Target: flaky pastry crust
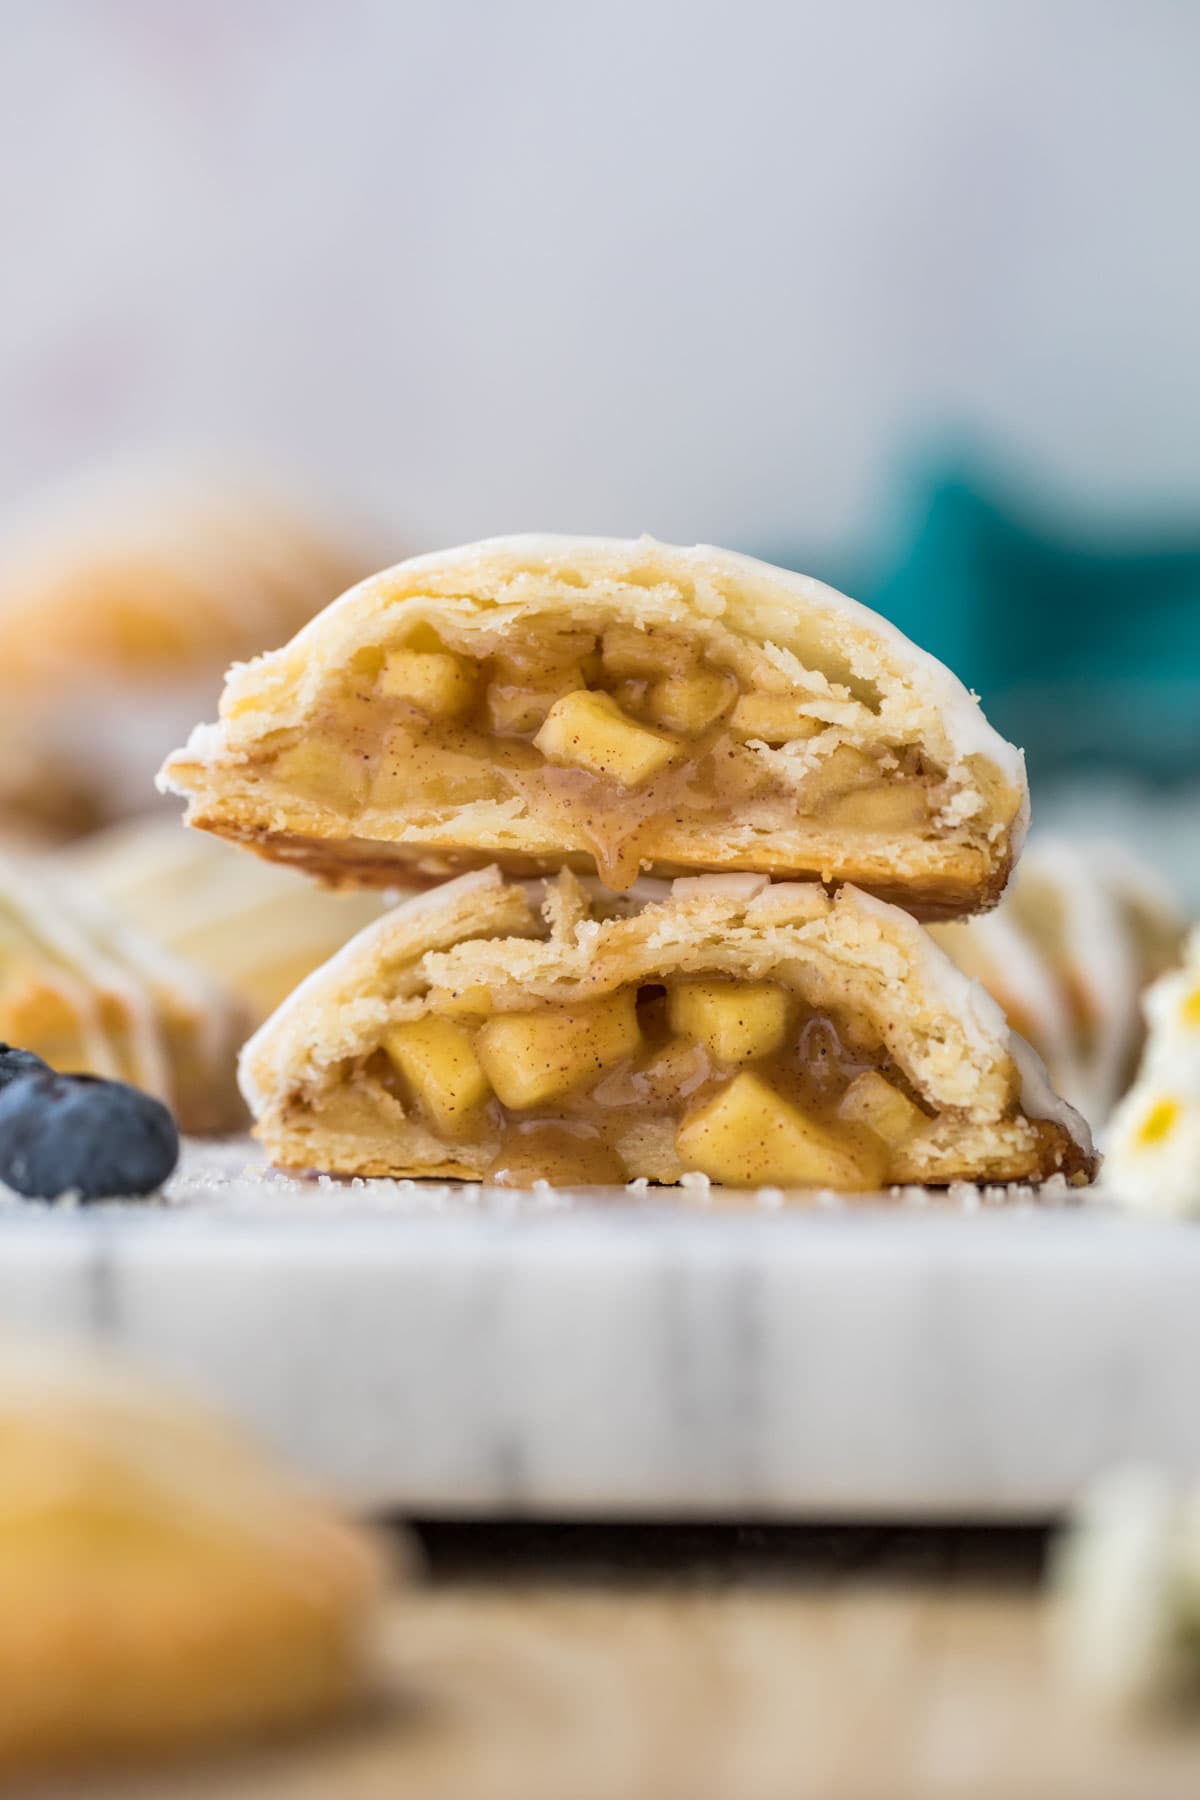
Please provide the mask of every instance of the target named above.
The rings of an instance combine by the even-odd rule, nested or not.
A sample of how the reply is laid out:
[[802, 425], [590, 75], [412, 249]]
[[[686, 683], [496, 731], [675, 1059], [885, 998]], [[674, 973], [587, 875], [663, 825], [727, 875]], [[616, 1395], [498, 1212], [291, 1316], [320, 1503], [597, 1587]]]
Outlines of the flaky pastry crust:
[[[725, 802], [696, 812], [677, 765], [643, 793], [632, 866], [664, 877], [705, 869], [849, 881], [924, 916], [951, 916], [993, 905], [1018, 854], [1028, 814], [1022, 755], [990, 728], [977, 703], [950, 672], [871, 611], [814, 580], [723, 550], [624, 540], [519, 537], [493, 540], [399, 564], [352, 589], [281, 650], [230, 672], [216, 725], [200, 727], [164, 767], [161, 783], [190, 799], [189, 821], [339, 883], [391, 883], [399, 864], [426, 881], [494, 860], [513, 874], [597, 869], [615, 886], [594, 830], [596, 808], [629, 812], [630, 796], [588, 789], [571, 810], [547, 810], [538, 767], [498, 795], [431, 798], [400, 767], [382, 802], [373, 783], [348, 805], [306, 792], [270, 767], [270, 758], [325, 731], [349, 731], [361, 774], [371, 725], [368, 659], [429, 630], [458, 655], [485, 660], [537, 632], [602, 632], [609, 626], [689, 638], [713, 667], [756, 688], [797, 700], [804, 733], [791, 741], [743, 739], [732, 753], [772, 786], [770, 804]], [[838, 752], [876, 758], [882, 776], [927, 781], [930, 809], [919, 823], [844, 826], [803, 799]], [[719, 768], [728, 748], [706, 740]]]
[[[689, 877], [670, 885], [647, 881], [621, 899], [563, 873], [556, 883], [517, 883], [494, 868], [466, 875], [403, 904], [363, 932], [301, 986], [245, 1047], [241, 1083], [267, 1150], [281, 1166], [346, 1174], [484, 1178], [495, 1146], [448, 1142], [397, 1095], [374, 1092], [365, 1061], [392, 1025], [459, 1007], [481, 993], [489, 1014], [521, 1011], [539, 1003], [574, 1006], [630, 986], [704, 975], [782, 984], [806, 1005], [849, 1021], [898, 1071], [931, 1117], [894, 1164], [894, 1179], [937, 1184], [957, 1179], [1037, 1181], [1057, 1172], [1080, 1179], [1095, 1169], [1090, 1137], [1082, 1119], [1052, 1093], [1039, 1059], [1008, 1027], [994, 1000], [953, 965], [911, 915], [847, 886], [832, 897], [817, 883], [774, 883], [749, 875]], [[687, 1171], [670, 1134], [635, 1122], [621, 1152], [629, 1174], [673, 1182]]]

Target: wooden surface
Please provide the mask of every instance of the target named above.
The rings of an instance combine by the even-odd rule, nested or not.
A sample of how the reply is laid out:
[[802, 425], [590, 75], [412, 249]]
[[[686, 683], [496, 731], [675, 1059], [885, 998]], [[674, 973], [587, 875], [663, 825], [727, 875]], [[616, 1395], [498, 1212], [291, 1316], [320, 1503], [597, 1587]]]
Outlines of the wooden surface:
[[1044, 1545], [1038, 1534], [1006, 1532], [608, 1530], [442, 1526], [423, 1534], [429, 1567], [424, 1583], [396, 1601], [388, 1624], [386, 1700], [376, 1716], [314, 1741], [119, 1788], [137, 1800], [167, 1793], [180, 1800], [614, 1800], [936, 1800], [959, 1795], [978, 1800], [1169, 1800], [1200, 1795], [1200, 1737], [1181, 1727], [1134, 1728], [1096, 1719], [1065, 1698], [1048, 1661], [1040, 1582]]

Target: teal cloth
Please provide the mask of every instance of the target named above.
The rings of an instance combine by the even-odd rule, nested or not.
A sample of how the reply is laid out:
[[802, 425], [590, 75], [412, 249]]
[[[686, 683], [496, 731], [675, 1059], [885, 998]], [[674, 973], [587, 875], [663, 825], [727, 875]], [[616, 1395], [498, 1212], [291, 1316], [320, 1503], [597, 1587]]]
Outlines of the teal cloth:
[[1031, 769], [1108, 766], [1172, 780], [1200, 773], [1200, 530], [1191, 543], [1084, 543], [1031, 520], [985, 483], [952, 470], [933, 482], [915, 510], [901, 549], [880, 579], [848, 588], [892, 620], [912, 639], [935, 654], [980, 694], [993, 724], [1026, 747]]

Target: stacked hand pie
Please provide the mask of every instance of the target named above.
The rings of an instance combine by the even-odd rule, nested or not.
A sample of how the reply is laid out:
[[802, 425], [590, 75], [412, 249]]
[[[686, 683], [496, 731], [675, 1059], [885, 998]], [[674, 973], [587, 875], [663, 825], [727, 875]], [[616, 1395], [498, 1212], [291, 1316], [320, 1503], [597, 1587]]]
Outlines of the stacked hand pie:
[[919, 922], [982, 910], [996, 902], [1020, 851], [1029, 806], [1022, 762], [951, 673], [866, 609], [814, 581], [720, 550], [604, 540], [517, 537], [409, 561], [350, 590], [281, 649], [231, 672], [216, 725], [200, 727], [164, 768], [164, 783], [190, 799], [190, 822], [343, 886], [432, 885], [366, 929], [294, 992], [243, 1053], [243, 1087], [270, 1151], [282, 1164], [338, 1172], [595, 1183], [701, 1175], [728, 1184], [876, 1189], [893, 1183], [1088, 1177], [1094, 1161], [1086, 1126], [1051, 1090], [1040, 1061]]

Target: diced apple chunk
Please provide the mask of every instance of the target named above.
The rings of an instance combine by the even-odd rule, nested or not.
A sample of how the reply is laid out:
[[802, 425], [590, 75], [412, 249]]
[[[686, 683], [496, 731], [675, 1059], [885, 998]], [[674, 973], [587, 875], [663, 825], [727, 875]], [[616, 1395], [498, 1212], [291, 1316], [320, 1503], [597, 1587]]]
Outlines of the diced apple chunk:
[[602, 667], [609, 676], [652, 678], [688, 673], [697, 660], [698, 648], [686, 638], [661, 630], [648, 631], [631, 625], [614, 624], [604, 632], [601, 644]]
[[547, 1123], [529, 1120], [507, 1130], [496, 1158], [486, 1177], [488, 1183], [503, 1187], [527, 1188], [540, 1178], [557, 1187], [624, 1184], [628, 1176], [619, 1156], [596, 1128], [577, 1121]]
[[691, 674], [666, 676], [653, 683], [646, 698], [647, 711], [655, 722], [671, 730], [691, 735], [704, 731], [727, 710], [734, 693], [733, 678], [712, 670], [698, 669]]
[[778, 744], [814, 737], [826, 728], [824, 723], [799, 712], [800, 701], [797, 696], [762, 692], [743, 693], [738, 699], [731, 717], [731, 728], [740, 738], [760, 740], [768, 744]]
[[504, 1106], [523, 1110], [560, 1097], [636, 1051], [641, 1041], [634, 989], [626, 989], [600, 1000], [569, 1007], [546, 1007], [531, 1011], [496, 1015], [480, 1028], [475, 1047], [483, 1068]]
[[838, 1109], [839, 1117], [849, 1122], [866, 1126], [887, 1144], [894, 1146], [903, 1142], [927, 1122], [925, 1114], [904, 1093], [877, 1071], [867, 1069], [853, 1080], [840, 1101]]
[[733, 1186], [819, 1186], [850, 1191], [868, 1191], [883, 1183], [887, 1163], [882, 1145], [867, 1147], [872, 1140], [850, 1141], [818, 1123], [783, 1098], [754, 1072], [743, 1071], [715, 1096], [686, 1117], [676, 1133], [676, 1148], [686, 1167], [708, 1175], [714, 1181]]
[[608, 694], [580, 691], [565, 696], [553, 705], [533, 742], [548, 760], [558, 765], [579, 767], [595, 775], [611, 779], [626, 787], [635, 787], [667, 767], [681, 748], [677, 739], [641, 725], [627, 717]]
[[314, 737], [299, 741], [281, 753], [274, 764], [274, 775], [307, 799], [332, 810], [350, 812], [360, 807], [367, 793], [369, 775], [365, 759], [326, 739]]
[[746, 1062], [779, 1049], [786, 1033], [788, 1009], [786, 990], [772, 983], [754, 983], [715, 979], [682, 980], [671, 987], [668, 1000], [668, 1017], [672, 1031], [701, 1044], [715, 1060], [727, 1063]]
[[437, 1132], [450, 1138], [471, 1135], [477, 1128], [491, 1091], [468, 1031], [450, 1019], [431, 1015], [397, 1024], [384, 1035], [383, 1047]]
[[910, 782], [888, 782], [840, 793], [831, 797], [820, 809], [823, 823], [844, 828], [895, 832], [917, 829], [929, 822], [929, 810], [926, 789]]
[[388, 653], [378, 679], [380, 692], [390, 697], [404, 700], [431, 718], [450, 718], [460, 716], [470, 708], [476, 691], [477, 673], [475, 665], [468, 659], [448, 651], [397, 649]]

